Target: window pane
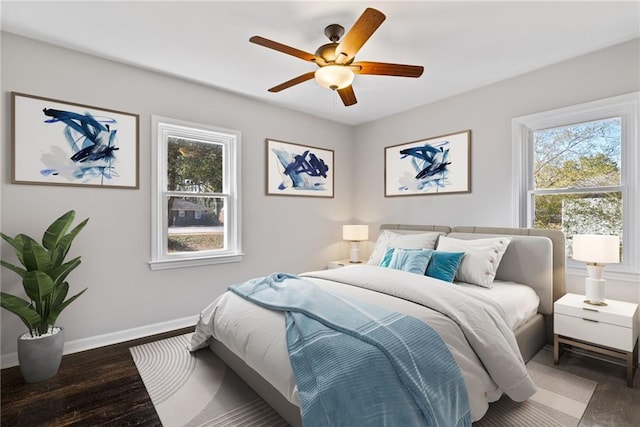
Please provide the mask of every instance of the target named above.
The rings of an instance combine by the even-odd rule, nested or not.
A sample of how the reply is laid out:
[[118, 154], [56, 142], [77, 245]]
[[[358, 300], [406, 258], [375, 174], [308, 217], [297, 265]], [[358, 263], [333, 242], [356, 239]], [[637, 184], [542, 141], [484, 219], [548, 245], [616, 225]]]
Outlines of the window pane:
[[167, 253], [207, 251], [225, 249], [224, 204], [224, 198], [202, 197], [167, 197], [168, 210]]
[[[623, 225], [622, 196], [621, 192], [609, 192], [605, 193], [579, 194], [534, 195], [535, 210], [534, 227], [538, 228], [562, 230], [567, 238], [567, 255], [571, 256], [572, 238], [573, 234], [594, 234], [619, 235], [622, 241], [623, 231]], [[622, 258], [622, 243], [621, 245], [621, 260]]]
[[555, 128], [535, 131], [533, 135], [534, 139], [534, 181], [536, 189], [561, 188], [578, 188], [620, 185], [621, 179], [620, 165], [621, 161], [621, 119], [618, 117]]
[[183, 138], [168, 137], [167, 172], [167, 190], [200, 193], [222, 193], [223, 183], [223, 146], [219, 144]]

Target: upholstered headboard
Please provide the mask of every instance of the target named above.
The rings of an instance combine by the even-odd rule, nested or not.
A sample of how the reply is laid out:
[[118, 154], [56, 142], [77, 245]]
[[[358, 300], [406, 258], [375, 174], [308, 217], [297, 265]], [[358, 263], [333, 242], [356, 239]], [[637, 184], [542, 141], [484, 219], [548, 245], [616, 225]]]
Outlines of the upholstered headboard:
[[[480, 238], [494, 236], [510, 236], [512, 240], [505, 253], [496, 274], [496, 279], [513, 281], [526, 284], [535, 289], [540, 298], [540, 312], [549, 315], [553, 312], [553, 302], [565, 294], [565, 237], [561, 231], [536, 229], [491, 227], [423, 225], [389, 224], [382, 224], [380, 230], [391, 230], [402, 233], [411, 233], [429, 231], [436, 231], [454, 238], [467, 239]], [[549, 288], [549, 280], [553, 282]]]

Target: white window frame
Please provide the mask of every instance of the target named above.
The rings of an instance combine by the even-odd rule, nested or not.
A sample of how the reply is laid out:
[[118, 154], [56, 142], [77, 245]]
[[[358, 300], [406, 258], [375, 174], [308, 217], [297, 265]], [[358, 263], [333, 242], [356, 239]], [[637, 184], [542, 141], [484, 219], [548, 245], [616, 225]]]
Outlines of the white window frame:
[[[640, 224], [637, 220], [640, 216], [640, 151], [638, 147], [639, 135], [639, 117], [640, 91], [627, 94], [515, 118], [512, 120], [513, 186], [513, 223], [519, 227], [532, 227], [533, 153], [533, 135], [535, 131], [616, 117], [621, 117], [622, 121], [621, 159], [622, 163], [621, 184], [618, 188], [622, 191], [623, 203], [623, 262], [619, 264], [609, 264], [606, 269], [610, 276], [625, 279], [632, 275], [636, 278], [640, 275]], [[567, 264], [568, 271], [584, 270], [584, 264], [568, 259]]]
[[[152, 250], [149, 266], [153, 270], [198, 266], [242, 261], [243, 255], [241, 244], [240, 179], [240, 155], [241, 135], [239, 131], [221, 128], [203, 124], [158, 116], [152, 116], [152, 192], [152, 216], [151, 220]], [[165, 197], [171, 193], [167, 188], [167, 158], [169, 137], [175, 137], [208, 141], [223, 145], [223, 187], [221, 195], [225, 198], [225, 237], [226, 249], [222, 250], [171, 254], [165, 252], [167, 245], [168, 217]]]

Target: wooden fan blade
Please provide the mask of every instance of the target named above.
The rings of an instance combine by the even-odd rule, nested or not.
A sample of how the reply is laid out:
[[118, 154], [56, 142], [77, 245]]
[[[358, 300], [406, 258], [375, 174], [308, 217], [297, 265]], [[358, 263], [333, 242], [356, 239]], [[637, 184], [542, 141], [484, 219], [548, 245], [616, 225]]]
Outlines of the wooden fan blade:
[[309, 72], [294, 78], [288, 81], [267, 90], [270, 92], [278, 92], [293, 86], [304, 82], [313, 78], [314, 78], [315, 72]]
[[310, 62], [316, 62], [319, 58], [312, 54], [277, 42], [258, 36], [254, 36], [249, 39], [250, 42], [275, 50]]
[[390, 76], [411, 77], [416, 78], [421, 76], [424, 70], [423, 66], [387, 63], [376, 62], [358, 61], [360, 62], [355, 62], [350, 66], [356, 74], [383, 75]]
[[352, 86], [350, 85], [345, 88], [337, 90], [338, 93], [345, 106], [349, 106], [353, 105], [357, 103], [357, 100]]
[[377, 29], [386, 18], [384, 14], [377, 10], [372, 8], [367, 8], [335, 49], [337, 64], [344, 64], [349, 62], [356, 54], [370, 37]]

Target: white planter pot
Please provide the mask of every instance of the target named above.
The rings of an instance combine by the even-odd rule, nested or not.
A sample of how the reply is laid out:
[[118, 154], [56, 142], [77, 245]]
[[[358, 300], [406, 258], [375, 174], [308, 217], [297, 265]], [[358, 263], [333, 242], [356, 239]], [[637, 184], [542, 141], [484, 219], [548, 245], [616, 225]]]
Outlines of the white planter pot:
[[33, 383], [43, 381], [52, 377], [57, 373], [61, 361], [64, 344], [64, 329], [60, 327], [58, 332], [52, 335], [44, 336], [32, 339], [23, 339], [21, 334], [18, 338], [18, 354], [20, 369], [24, 380], [28, 383]]

